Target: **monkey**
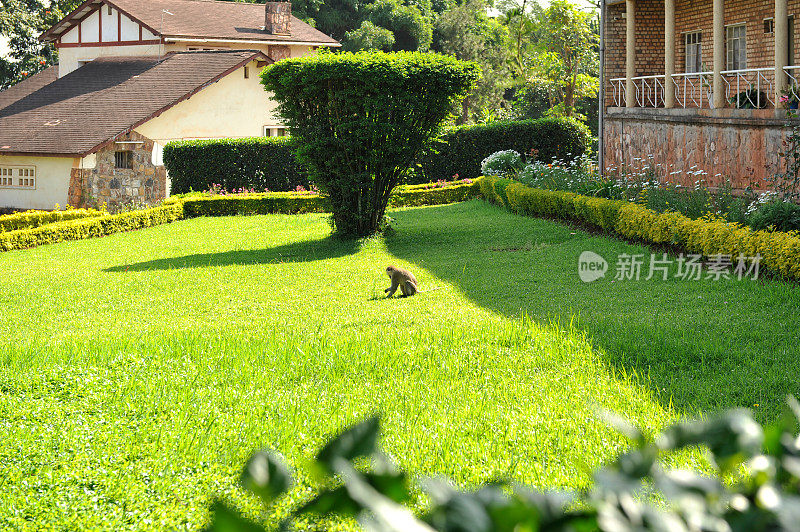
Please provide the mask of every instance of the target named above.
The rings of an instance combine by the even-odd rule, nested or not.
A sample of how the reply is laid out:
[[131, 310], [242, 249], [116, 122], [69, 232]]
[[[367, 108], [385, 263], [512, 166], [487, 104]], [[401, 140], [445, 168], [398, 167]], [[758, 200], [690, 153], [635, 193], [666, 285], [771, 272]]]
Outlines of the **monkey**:
[[386, 272], [391, 281], [391, 286], [385, 289], [385, 293], [388, 293], [387, 298], [392, 297], [399, 287], [401, 289], [402, 297], [413, 296], [418, 292], [417, 285], [417, 281], [413, 274], [404, 269], [395, 267], [390, 265], [386, 267]]

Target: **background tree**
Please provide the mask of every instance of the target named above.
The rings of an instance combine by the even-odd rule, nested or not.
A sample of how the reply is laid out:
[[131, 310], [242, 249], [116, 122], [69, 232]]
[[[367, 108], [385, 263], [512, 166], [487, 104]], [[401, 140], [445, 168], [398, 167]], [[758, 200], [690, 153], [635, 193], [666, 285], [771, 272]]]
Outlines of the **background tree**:
[[480, 75], [480, 69], [476, 64], [437, 54], [403, 52], [391, 54], [381, 52], [327, 53], [281, 61], [267, 67], [262, 74], [262, 83], [279, 101], [279, 112], [299, 143], [298, 158], [307, 165], [311, 178], [329, 197], [334, 225], [338, 233], [354, 236], [366, 236], [379, 230], [392, 189], [398, 185], [420, 153], [439, 132], [453, 105], [467, 95]]
[[7, 37], [9, 41], [9, 57], [0, 57], [0, 91], [32, 75], [57, 62], [57, 55], [51, 45], [38, 42], [38, 36], [79, 4], [80, 0], [0, 0], [0, 35]]
[[438, 51], [452, 55], [461, 60], [474, 61], [481, 66], [483, 76], [473, 92], [462, 101], [458, 124], [468, 123], [471, 118], [480, 119], [493, 110], [502, 107], [504, 101], [503, 96], [508, 83], [508, 61], [509, 55], [507, 46], [508, 30], [497, 20], [488, 16], [487, 12], [488, 6], [484, 0], [467, 0], [462, 4], [454, 6], [440, 14], [436, 22], [435, 31], [436, 38], [435, 47]]
[[566, 0], [555, 0], [536, 18], [536, 34], [538, 40], [522, 59], [521, 71], [525, 85], [535, 85], [543, 88], [547, 91], [551, 108], [550, 114], [569, 116], [574, 115], [577, 100], [586, 97], [596, 97], [599, 84], [597, 73], [599, 68], [597, 50], [599, 38], [592, 23], [595, 15], [583, 11]]
[[395, 43], [395, 36], [392, 31], [378, 26], [369, 21], [364, 21], [359, 28], [346, 33], [343, 45], [344, 50], [353, 52], [362, 50], [369, 51], [374, 50], [391, 51]]

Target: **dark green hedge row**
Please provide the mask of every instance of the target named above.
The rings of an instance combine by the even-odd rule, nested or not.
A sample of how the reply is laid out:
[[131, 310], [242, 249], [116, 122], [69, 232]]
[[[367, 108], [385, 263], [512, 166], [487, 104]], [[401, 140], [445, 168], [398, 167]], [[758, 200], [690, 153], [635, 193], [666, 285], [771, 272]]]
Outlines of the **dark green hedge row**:
[[193, 191], [205, 191], [214, 185], [219, 185], [222, 189], [233, 192], [241, 189], [263, 191], [294, 191], [298, 186], [309, 187], [308, 178], [304, 169], [299, 166], [294, 157], [294, 147], [290, 138], [255, 138], [181, 141], [168, 143], [164, 149], [163, 159], [171, 180], [173, 195]]
[[90, 209], [69, 209], [64, 211], [42, 211], [34, 210], [6, 215], [0, 216], [0, 232], [10, 231], [33, 228], [57, 222], [102, 216], [108, 212]]
[[570, 161], [587, 153], [591, 140], [591, 133], [585, 125], [574, 120], [561, 118], [547, 118], [535, 120], [498, 122], [454, 128], [445, 133], [421, 158], [420, 164], [410, 182], [420, 183], [434, 181], [441, 179], [453, 179], [456, 174], [460, 178], [475, 179], [481, 175], [481, 161], [497, 151], [512, 149], [528, 157], [532, 150], [538, 151], [537, 159], [548, 162], [554, 159]]
[[29, 248], [41, 245], [96, 237], [168, 223], [183, 218], [183, 206], [179, 203], [172, 203], [148, 209], [115, 214], [53, 223], [30, 229], [24, 229], [0, 233], [0, 250], [5, 251]]
[[[294, 147], [290, 138], [251, 138], [171, 142], [164, 148], [164, 161], [172, 181], [173, 194], [207, 190], [216, 183], [226, 190], [249, 189], [279, 191], [293, 191], [297, 186], [310, 187], [305, 170], [294, 160]], [[586, 153], [591, 139], [590, 132], [586, 126], [572, 119], [545, 119], [511, 122], [500, 122], [455, 128], [448, 131], [422, 156], [408, 181], [413, 184], [454, 179], [455, 174], [461, 179], [475, 179], [481, 175], [480, 165], [484, 158], [497, 151], [513, 149], [527, 156], [535, 148], [540, 160], [568, 160]]]

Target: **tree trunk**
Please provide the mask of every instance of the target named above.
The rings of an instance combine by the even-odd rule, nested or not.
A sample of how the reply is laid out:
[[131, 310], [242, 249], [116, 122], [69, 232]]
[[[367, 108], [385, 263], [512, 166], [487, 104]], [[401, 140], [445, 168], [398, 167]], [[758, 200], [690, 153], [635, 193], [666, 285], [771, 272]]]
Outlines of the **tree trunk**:
[[469, 96], [462, 101], [462, 111], [461, 115], [457, 120], [457, 125], [462, 125], [466, 124], [469, 120], [469, 109], [470, 101]]

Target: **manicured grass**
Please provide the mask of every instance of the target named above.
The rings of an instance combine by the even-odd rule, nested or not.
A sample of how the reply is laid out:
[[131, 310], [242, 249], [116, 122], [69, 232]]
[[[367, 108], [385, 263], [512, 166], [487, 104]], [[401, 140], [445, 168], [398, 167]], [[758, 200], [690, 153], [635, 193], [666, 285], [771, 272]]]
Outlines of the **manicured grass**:
[[[298, 466], [334, 431], [378, 409], [385, 415], [385, 448], [404, 468], [419, 475], [442, 474], [466, 485], [502, 475], [539, 487], [581, 487], [589, 481], [592, 470], [624, 448], [626, 442], [597, 419], [598, 407], [619, 412], [653, 432], [679, 415], [733, 406], [754, 406], [760, 420], [774, 419], [786, 393], [798, 391], [798, 289], [785, 283], [650, 281], [582, 284], [577, 275], [577, 256], [588, 248], [608, 258], [640, 248], [545, 221], [515, 216], [476, 200], [465, 204], [395, 211], [396, 233], [358, 245], [330, 239], [324, 215], [192, 219], [142, 231], [0, 255], [2, 318], [0, 322], [0, 528], [47, 529], [196, 529], [205, 522], [209, 497], [222, 493], [255, 517], [260, 505], [235, 488], [238, 471], [250, 452], [264, 445], [277, 449]], [[381, 300], [387, 262], [407, 266], [417, 274], [422, 289], [443, 288], [408, 299]], [[676, 466], [702, 467], [696, 455], [675, 457]], [[292, 494], [293, 501], [309, 496], [305, 481]]]

